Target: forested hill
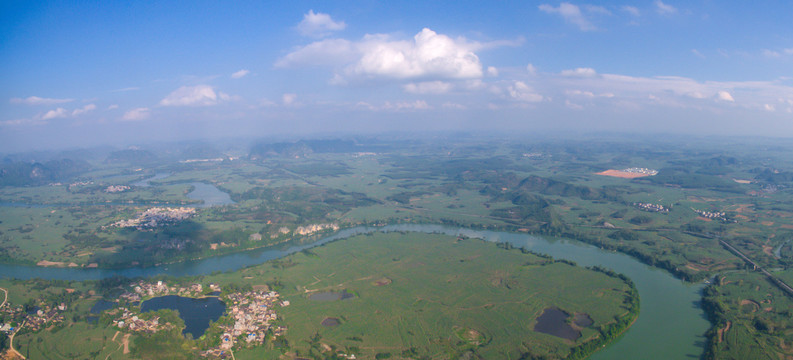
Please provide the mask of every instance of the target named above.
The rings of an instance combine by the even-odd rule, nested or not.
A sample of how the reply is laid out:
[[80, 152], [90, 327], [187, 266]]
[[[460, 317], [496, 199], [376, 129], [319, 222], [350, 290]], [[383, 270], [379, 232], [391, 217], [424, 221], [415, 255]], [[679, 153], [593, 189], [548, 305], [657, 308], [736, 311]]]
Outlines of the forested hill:
[[81, 160], [61, 159], [42, 162], [19, 162], [8, 161], [0, 164], [0, 186], [23, 186], [42, 185], [52, 182], [68, 180], [90, 169], [90, 165], [86, 162]]

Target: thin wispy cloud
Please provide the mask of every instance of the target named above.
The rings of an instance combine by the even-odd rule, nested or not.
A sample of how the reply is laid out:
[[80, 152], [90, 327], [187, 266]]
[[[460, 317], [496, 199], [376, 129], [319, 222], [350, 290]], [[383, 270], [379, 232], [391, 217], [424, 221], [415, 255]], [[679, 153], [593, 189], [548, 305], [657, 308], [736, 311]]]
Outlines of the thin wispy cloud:
[[594, 69], [590, 68], [575, 68], [577, 69], [563, 70], [561, 73], [562, 76], [571, 77], [593, 77], [597, 75], [597, 73]]
[[138, 87], [124, 87], [126, 88], [122, 88], [109, 91], [114, 93], [117, 92], [124, 92], [140, 90], [140, 88]]
[[443, 94], [449, 92], [453, 87], [452, 83], [441, 81], [428, 81], [430, 82], [408, 83], [403, 86], [404, 90], [409, 93], [420, 94]]
[[241, 69], [243, 70], [240, 70], [231, 74], [231, 78], [235, 79], [239, 79], [244, 77], [250, 73], [250, 71], [246, 69]]
[[143, 107], [141, 108], [136, 108], [128, 111], [123, 115], [122, 120], [127, 121], [136, 121], [148, 119], [150, 116], [150, 109]]
[[637, 17], [641, 16], [641, 12], [638, 8], [634, 6], [630, 6], [626, 5], [621, 7], [621, 10], [631, 15], [632, 16]]
[[33, 105], [53, 105], [72, 102], [75, 99], [66, 99], [48, 98], [44, 98], [36, 96], [32, 96], [25, 98], [20, 98], [16, 97], [10, 99], [10, 103], [16, 104]]
[[546, 4], [539, 5], [539, 10], [551, 14], [556, 14], [562, 17], [567, 22], [578, 26], [581, 31], [592, 31], [597, 29], [583, 14], [578, 6], [570, 3], [563, 2], [557, 7]]
[[699, 58], [704, 59], [706, 58], [706, 56], [696, 49], [692, 49], [691, 51], [695, 56]]
[[668, 15], [675, 14], [679, 11], [676, 7], [669, 5], [665, 3], [660, 0], [656, 0], [655, 2], [656, 10], [659, 14], [664, 15]]
[[397, 101], [395, 102], [387, 101], [380, 105], [373, 105], [367, 102], [358, 102], [355, 106], [356, 109], [361, 109], [373, 111], [384, 111], [399, 112], [410, 111], [431, 110], [433, 107], [423, 100], [417, 100], [413, 101]]
[[293, 106], [297, 104], [296, 102], [297, 98], [297, 94], [293, 93], [286, 93], [282, 95], [282, 104], [286, 106]]

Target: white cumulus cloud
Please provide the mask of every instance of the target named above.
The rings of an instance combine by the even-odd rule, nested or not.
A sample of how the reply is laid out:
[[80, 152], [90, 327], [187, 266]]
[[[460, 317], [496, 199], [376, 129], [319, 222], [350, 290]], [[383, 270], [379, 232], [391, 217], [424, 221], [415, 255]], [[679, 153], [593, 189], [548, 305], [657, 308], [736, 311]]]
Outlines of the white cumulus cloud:
[[481, 77], [483, 73], [482, 66], [477, 55], [472, 51], [476, 46], [468, 43], [463, 39], [453, 39], [445, 35], [439, 34], [427, 28], [425, 28], [413, 37], [413, 41], [391, 41], [383, 36], [369, 36], [359, 45], [362, 51], [362, 56], [358, 62], [348, 69], [350, 73], [373, 77], [406, 78], [431, 77], [461, 79]]
[[75, 99], [65, 99], [47, 98], [43, 98], [36, 96], [32, 96], [25, 98], [11, 98], [9, 102], [17, 104], [34, 105], [52, 105], [71, 102]]
[[43, 120], [47, 120], [57, 118], [67, 117], [67, 111], [63, 108], [59, 108], [46, 112], [42, 117]]
[[735, 101], [733, 97], [729, 92], [725, 91], [718, 91], [717, 94], [718, 99], [721, 100], [726, 101], [733, 102]]
[[149, 108], [136, 108], [126, 112], [123, 116], [121, 120], [130, 121], [134, 121], [147, 119], [150, 115]]
[[165, 106], [208, 106], [217, 104], [218, 100], [218, 95], [210, 85], [198, 85], [196, 86], [183, 86], [176, 90], [160, 101], [160, 105]]
[[481, 78], [483, 74], [483, 67], [475, 51], [487, 45], [469, 41], [463, 38], [452, 38], [425, 28], [409, 40], [395, 40], [391, 36], [382, 34], [366, 35], [362, 40], [354, 42], [342, 39], [329, 39], [321, 40], [297, 49], [276, 62], [275, 66], [284, 67], [307, 65], [326, 65], [339, 67], [334, 83], [345, 83], [347, 78], [359, 78], [370, 79], [379, 78], [402, 79], [466, 79]]
[[544, 100], [543, 96], [536, 92], [529, 86], [523, 82], [519, 81], [515, 81], [514, 83], [507, 88], [510, 97], [516, 100], [526, 102], [539, 102]]
[[96, 109], [96, 105], [92, 104], [87, 104], [89, 105], [85, 105], [83, 108], [79, 108], [74, 110], [73, 109], [72, 116], [78, 116], [78, 115], [92, 111]]
[[239, 79], [249, 74], [250, 72], [250, 71], [246, 69], [242, 69], [238, 71], [231, 74], [231, 78], [235, 79]]
[[309, 12], [305, 14], [303, 20], [298, 24], [297, 28], [300, 33], [305, 36], [320, 37], [326, 36], [333, 32], [343, 30], [347, 25], [342, 21], [334, 21], [329, 14], [321, 13], [314, 13], [313, 10], [309, 10]]

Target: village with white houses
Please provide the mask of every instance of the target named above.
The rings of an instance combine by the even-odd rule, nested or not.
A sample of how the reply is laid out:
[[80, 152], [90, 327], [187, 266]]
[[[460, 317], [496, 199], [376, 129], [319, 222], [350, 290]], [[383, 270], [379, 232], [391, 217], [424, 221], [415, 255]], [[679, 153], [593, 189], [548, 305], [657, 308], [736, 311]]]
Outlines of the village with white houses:
[[633, 168], [628, 168], [621, 170], [622, 172], [633, 173], [642, 174], [650, 176], [658, 175], [658, 171], [653, 169], [646, 168], [632, 167]]
[[[68, 306], [62, 302], [56, 306], [44, 305], [40, 308], [35, 308], [25, 313], [25, 307], [21, 305], [14, 305], [7, 303], [0, 311], [6, 315], [10, 319], [18, 318], [18, 315], [24, 315], [23, 319], [21, 323], [27, 329], [34, 332], [39, 330], [44, 327], [60, 323], [64, 320], [63, 312], [67, 310]], [[13, 334], [21, 325], [15, 326], [10, 322], [5, 323], [0, 323], [0, 332], [8, 334]]]
[[694, 209], [691, 209], [700, 216], [706, 219], [713, 220], [718, 220], [727, 223], [736, 223], [738, 220], [728, 218], [726, 212], [721, 212], [715, 211], [717, 212], [706, 211]]
[[162, 226], [171, 224], [188, 219], [196, 214], [196, 209], [189, 207], [180, 207], [176, 208], [168, 207], [153, 207], [144, 211], [134, 218], [126, 220], [119, 220], [110, 225], [112, 227], [119, 227], [124, 228], [133, 227], [139, 230], [150, 230]]
[[268, 333], [275, 337], [282, 336], [286, 331], [287, 327], [272, 325], [277, 318], [276, 308], [289, 306], [289, 301], [282, 301], [276, 291], [256, 290], [229, 293], [221, 295], [221, 287], [215, 284], [209, 284], [206, 290], [203, 285], [196, 283], [185, 286], [170, 286], [163, 281], [151, 282], [140, 281], [129, 286], [130, 288], [119, 296], [119, 306], [104, 312], [113, 318], [112, 323], [120, 329], [132, 332], [152, 333], [171, 328], [171, 324], [161, 322], [158, 316], [141, 316], [140, 306], [143, 301], [156, 297], [168, 295], [197, 298], [208, 296], [217, 296], [228, 306], [225, 314], [232, 321], [217, 322], [214, 326], [218, 326], [221, 333], [218, 347], [204, 350], [201, 355], [210, 358], [226, 358], [231, 350], [235, 348], [262, 345]]
[[649, 203], [637, 202], [632, 204], [641, 210], [649, 212], [658, 212], [665, 213], [669, 212], [669, 208], [662, 206], [664, 205]]

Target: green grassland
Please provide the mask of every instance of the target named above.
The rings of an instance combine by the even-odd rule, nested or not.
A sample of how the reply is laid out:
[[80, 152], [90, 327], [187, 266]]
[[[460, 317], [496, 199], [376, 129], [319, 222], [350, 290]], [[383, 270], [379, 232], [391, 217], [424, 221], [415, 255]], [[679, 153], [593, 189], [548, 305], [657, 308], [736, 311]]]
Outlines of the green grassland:
[[786, 358], [793, 355], [793, 349], [789, 345], [793, 340], [793, 321], [791, 317], [793, 302], [790, 297], [782, 292], [758, 273], [733, 272], [718, 276], [716, 283], [705, 291], [704, 303], [716, 325], [710, 331], [711, 340], [708, 358], [715, 359], [773, 359]]
[[[127, 159], [137, 153], [128, 151], [107, 162], [89, 160], [91, 168], [66, 180], [21, 185], [17, 179], [0, 188], [0, 203], [35, 204], [31, 207], [0, 206], [0, 257], [1, 261], [35, 263], [42, 260], [82, 266], [95, 263], [102, 267], [123, 267], [210, 256], [285, 242], [297, 237], [279, 231], [312, 224], [335, 223], [342, 227], [399, 222], [436, 223], [468, 227], [530, 232], [574, 238], [605, 248], [623, 252], [689, 281], [701, 281], [726, 272], [748, 273], [744, 263], [717, 242], [724, 239], [765, 268], [778, 269], [780, 278], [790, 281], [789, 269], [793, 264], [793, 158], [789, 144], [771, 139], [731, 141], [727, 149], [723, 139], [644, 139], [516, 140], [471, 138], [439, 141], [373, 141], [377, 153], [361, 155], [354, 151], [312, 151], [310, 142], [277, 145], [230, 161], [185, 163], [174, 157]], [[104, 227], [155, 205], [189, 205], [197, 202], [187, 197], [192, 182], [205, 182], [229, 194], [236, 204], [198, 209], [198, 215], [185, 224], [151, 231], [121, 230]], [[629, 179], [597, 175], [601, 170], [646, 167], [660, 170], [657, 176]], [[128, 185], [158, 173], [172, 174], [148, 187], [135, 187], [119, 194], [102, 191], [109, 185]], [[649, 213], [632, 205], [637, 202], [660, 204], [670, 209], [668, 213]], [[726, 220], [702, 218], [695, 211], [725, 212]], [[188, 237], [192, 244], [177, 251], [163, 246]], [[250, 241], [253, 233], [262, 234], [262, 240]], [[761, 277], [749, 277], [747, 283], [763, 281]], [[778, 341], [776, 352], [786, 351]], [[781, 314], [775, 307], [769, 313]]]
[[[505, 250], [478, 240], [423, 234], [376, 233], [370, 236], [358, 236], [292, 255], [281, 261], [290, 263], [290, 267], [278, 268], [269, 264], [243, 270], [230, 275], [208, 276], [205, 280], [256, 285], [278, 283], [282, 298], [291, 302], [290, 306], [278, 309], [281, 321], [289, 327], [286, 338], [295, 354], [319, 354], [324, 352], [322, 344], [371, 359], [378, 353], [390, 353], [397, 357], [410, 353], [413, 358], [457, 358], [468, 351], [484, 358], [518, 358], [523, 354], [534, 356], [566, 357], [572, 347], [602, 336], [598, 329], [614, 325], [616, 318], [627, 315], [631, 309], [623, 301], [630, 296], [630, 286], [620, 279], [515, 250]], [[556, 307], [570, 314], [587, 313], [595, 323], [584, 329], [580, 340], [572, 341], [532, 331], [537, 317], [548, 307]], [[336, 301], [317, 301], [309, 299], [310, 294], [329, 291], [353, 293], [355, 298]], [[329, 317], [340, 319], [341, 324], [334, 327], [323, 327], [320, 322]], [[471, 330], [481, 335], [480, 345], [460, 334]]]
[[[234, 355], [240, 359], [303, 356], [314, 358], [332, 358], [337, 352], [354, 353], [359, 359], [389, 356], [393, 358], [458, 358], [465, 356], [488, 358], [566, 358], [574, 351], [578, 359], [611, 339], [638, 314], [638, 299], [632, 285], [624, 279], [516, 249], [479, 240], [421, 233], [375, 233], [336, 241], [277, 260], [235, 272], [185, 279], [166, 279], [167, 283], [214, 282], [226, 289], [265, 285], [280, 292], [282, 299], [292, 302], [288, 307], [277, 307], [278, 323], [288, 328], [285, 338], [257, 347], [237, 350]], [[117, 281], [87, 282], [0, 280], [0, 286], [8, 290], [12, 307], [23, 303], [37, 306], [65, 302], [68, 306], [63, 322], [32, 332], [23, 328], [14, 341], [16, 349], [29, 358], [68, 359], [84, 358], [145, 359], [188, 358], [194, 355], [208, 339], [188, 339], [181, 335], [181, 321], [172, 313], [164, 314], [177, 328], [150, 335], [134, 334], [127, 338], [129, 353], [123, 352], [125, 334], [103, 320], [93, 324], [86, 322], [89, 309], [102, 293], [111, 297]], [[545, 309], [554, 307], [571, 314], [587, 314], [594, 323], [581, 329], [581, 337], [574, 341], [533, 331], [537, 318]], [[355, 294], [351, 299], [331, 301], [309, 300], [310, 294], [341, 291]], [[338, 318], [339, 325], [331, 327], [320, 325], [325, 318]], [[206, 334], [220, 334], [210, 328]]]

